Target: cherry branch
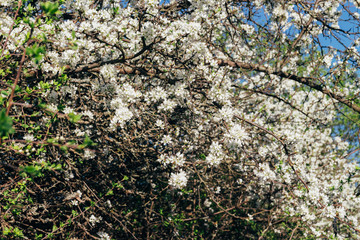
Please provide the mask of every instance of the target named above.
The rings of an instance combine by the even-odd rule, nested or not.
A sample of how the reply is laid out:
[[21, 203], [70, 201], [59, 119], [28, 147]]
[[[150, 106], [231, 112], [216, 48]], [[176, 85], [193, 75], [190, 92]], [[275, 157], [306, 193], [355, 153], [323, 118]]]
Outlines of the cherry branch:
[[360, 107], [351, 101], [332, 92], [325, 86], [316, 83], [318, 79], [311, 77], [302, 77], [292, 74], [281, 71], [275, 71], [274, 69], [257, 64], [239, 62], [228, 60], [218, 60], [219, 66], [229, 66], [248, 70], [252, 70], [269, 74], [273, 74], [283, 78], [286, 78], [305, 85], [322, 93], [344, 104], [352, 109], [358, 113], [360, 113]]

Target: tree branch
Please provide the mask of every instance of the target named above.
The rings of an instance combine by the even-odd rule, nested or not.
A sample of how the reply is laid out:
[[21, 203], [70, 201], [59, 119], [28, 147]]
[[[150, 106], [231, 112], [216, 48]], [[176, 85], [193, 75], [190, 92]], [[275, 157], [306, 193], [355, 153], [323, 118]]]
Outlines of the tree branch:
[[280, 71], [275, 71], [271, 68], [263, 66], [256, 64], [237, 62], [229, 60], [217, 60], [220, 67], [221, 66], [229, 66], [248, 70], [252, 70], [269, 74], [273, 74], [283, 78], [286, 78], [308, 86], [311, 88], [316, 90], [342, 103], [349, 107], [358, 113], [360, 113], [360, 106], [356, 105], [351, 101], [338, 95], [333, 93], [324, 86], [316, 83], [317, 78], [307, 77], [302, 77], [292, 74], [287, 73]]

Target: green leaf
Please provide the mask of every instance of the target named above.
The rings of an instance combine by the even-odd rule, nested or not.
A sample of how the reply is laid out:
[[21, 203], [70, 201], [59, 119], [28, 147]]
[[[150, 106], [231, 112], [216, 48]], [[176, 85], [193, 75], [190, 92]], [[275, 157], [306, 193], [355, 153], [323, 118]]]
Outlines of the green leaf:
[[199, 157], [200, 159], [205, 160], [206, 159], [206, 155], [202, 154], [200, 154]]
[[62, 165], [61, 164], [57, 164], [54, 168], [56, 170], [61, 170], [62, 169]]
[[75, 123], [77, 122], [81, 119], [82, 115], [77, 115], [73, 113], [70, 113], [68, 114], [70, 122]]
[[43, 235], [41, 234], [37, 235], [39, 234], [36, 234], [35, 237], [36, 240], [39, 240], [43, 238]]
[[86, 134], [85, 137], [83, 144], [80, 144], [78, 147], [78, 149], [83, 149], [90, 146], [96, 146], [97, 144], [92, 141]]
[[11, 226], [10, 228], [6, 227], [4, 227], [3, 234], [4, 235], [6, 236], [10, 234], [12, 230]]
[[45, 14], [49, 16], [53, 16], [57, 14], [61, 14], [61, 11], [59, 11], [59, 5], [58, 3], [46, 2], [45, 3], [41, 3], [41, 9], [43, 10]]
[[68, 150], [68, 147], [65, 145], [64, 145], [60, 147], [61, 150], [65, 152], [69, 151]]
[[92, 141], [87, 135], [85, 135], [84, 144], [86, 144], [88, 146], [96, 146], [97, 144]]
[[56, 231], [58, 229], [56, 225], [53, 225], [52, 231]]
[[40, 166], [28, 165], [29, 166], [25, 166], [21, 167], [21, 171], [30, 175], [33, 176], [37, 177], [41, 175], [41, 168]]
[[26, 48], [26, 53], [29, 57], [33, 59], [36, 64], [40, 64], [39, 63], [43, 57], [43, 55], [45, 52], [45, 47], [43, 46], [38, 46], [36, 42], [33, 46], [29, 47]]
[[14, 133], [14, 129], [12, 127], [12, 118], [6, 115], [6, 110], [4, 107], [0, 112], [0, 137], [8, 136], [8, 134], [10, 134]]
[[20, 238], [24, 237], [22, 230], [18, 229], [20, 228], [15, 227], [14, 230], [14, 236], [16, 237], [20, 237]]
[[53, 138], [51, 138], [47, 139], [47, 141], [48, 143], [53, 144], [57, 142], [57, 140]]

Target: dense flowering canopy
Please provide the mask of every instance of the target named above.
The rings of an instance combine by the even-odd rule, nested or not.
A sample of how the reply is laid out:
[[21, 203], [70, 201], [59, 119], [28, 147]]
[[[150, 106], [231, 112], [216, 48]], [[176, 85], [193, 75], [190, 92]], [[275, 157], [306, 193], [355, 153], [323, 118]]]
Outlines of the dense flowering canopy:
[[[284, 237], [296, 239], [343, 238], [360, 238], [360, 199], [357, 195], [357, 163], [348, 159], [358, 133], [360, 106], [360, 84], [357, 72], [360, 63], [359, 48], [360, 5], [357, 1], [321, 0], [314, 1], [244, 0], [179, 0], [175, 1], [139, 0], [61, 0], [58, 4], [40, 1], [3, 0], [0, 4], [0, 39], [2, 47], [0, 60], [1, 90], [0, 103], [6, 115], [1, 115], [0, 122], [13, 121], [13, 128], [2, 131], [1, 164], [9, 166], [14, 177], [23, 176], [28, 187], [36, 191], [43, 187], [47, 200], [33, 200], [17, 215], [7, 217], [16, 227], [26, 229], [19, 222], [24, 221], [32, 227], [23, 233], [29, 237], [35, 234], [65, 234], [60, 231], [38, 227], [31, 218], [39, 214], [43, 220], [49, 217], [39, 210], [62, 206], [63, 215], [52, 221], [79, 221], [85, 223], [85, 229], [70, 224], [60, 227], [89, 239], [94, 234], [101, 239], [132, 237], [137, 238], [160, 238], [172, 233], [182, 239], [191, 231], [190, 239], [196, 237], [193, 229], [174, 220], [175, 216], [209, 233], [195, 233], [201, 237], [254, 238], [277, 239]], [[149, 231], [160, 222], [168, 222], [157, 232]], [[49, 186], [40, 179], [51, 173]], [[74, 217], [74, 211], [86, 209], [80, 217]], [[168, 210], [169, 217], [165, 218], [162, 208]], [[11, 181], [5, 176], [2, 184]], [[120, 230], [114, 225], [120, 223]]]

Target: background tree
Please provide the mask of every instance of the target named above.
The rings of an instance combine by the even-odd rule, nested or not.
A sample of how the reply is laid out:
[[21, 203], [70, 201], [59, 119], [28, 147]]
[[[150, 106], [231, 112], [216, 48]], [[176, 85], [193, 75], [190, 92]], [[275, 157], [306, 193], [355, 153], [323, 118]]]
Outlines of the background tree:
[[115, 0], [99, 1], [86, 0], [49, 2], [47, 1], [1, 1], [0, 36], [2, 48], [0, 56], [1, 93], [0, 97], [1, 149], [1, 222], [3, 238], [58, 239], [166, 239], [170, 238], [209, 239], [280, 239], [359, 238], [359, 200], [356, 189], [358, 178], [357, 156], [359, 124], [358, 36], [359, 16], [356, 1], [272, 1], [119, 1]]

